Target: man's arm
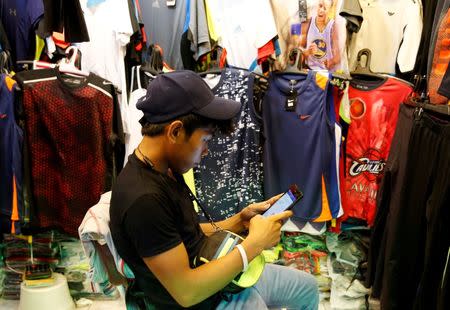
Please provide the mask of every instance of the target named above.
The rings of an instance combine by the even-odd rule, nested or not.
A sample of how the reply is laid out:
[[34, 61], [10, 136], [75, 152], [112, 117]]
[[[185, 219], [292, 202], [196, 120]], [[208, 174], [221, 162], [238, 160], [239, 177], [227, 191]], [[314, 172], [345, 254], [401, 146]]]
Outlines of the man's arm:
[[[238, 274], [242, 271], [243, 266], [242, 259], [238, 250], [234, 249], [228, 254], [221, 258], [210, 262], [194, 269], [190, 268], [188, 256], [185, 246], [182, 242], [181, 244], [163, 253], [150, 257], [144, 257], [143, 260], [148, 267], [175, 300], [183, 307], [188, 307], [196, 304], [206, 299], [227, 285]], [[250, 223], [249, 232], [249, 236], [241, 243], [245, 251], [249, 261], [255, 258], [262, 250], [273, 246], [279, 242], [281, 224], [280, 220], [284, 219], [292, 215], [292, 211], [288, 211], [266, 218], [259, 216], [253, 218]]]
[[[245, 227], [241, 218], [241, 211], [231, 217], [221, 221], [217, 222], [216, 221], [216, 225], [222, 229], [231, 231], [235, 233], [239, 233], [243, 231]], [[215, 231], [214, 227], [208, 222], [209, 223], [201, 223], [200, 226], [204, 234], [208, 236], [214, 233]]]
[[[217, 226], [223, 229], [231, 231], [235, 233], [239, 233], [248, 228], [249, 222], [252, 217], [258, 214], [262, 213], [270, 207], [283, 194], [279, 194], [265, 201], [251, 204], [245, 208], [240, 212], [227, 219], [217, 222], [216, 223]], [[200, 226], [203, 232], [208, 236], [215, 232], [214, 227], [209, 223], [201, 223]]]
[[235, 249], [227, 255], [219, 259], [194, 269], [190, 269], [188, 255], [185, 247], [183, 243], [157, 256], [142, 258], [148, 267], [175, 300], [183, 307], [189, 307], [202, 301], [214, 294], [227, 285], [243, 268], [240, 253]]
[[333, 56], [330, 60], [327, 61], [326, 67], [330, 70], [340, 63], [341, 59], [340, 51], [339, 46], [339, 40], [336, 22], [334, 22], [332, 27], [331, 34], [331, 45]]

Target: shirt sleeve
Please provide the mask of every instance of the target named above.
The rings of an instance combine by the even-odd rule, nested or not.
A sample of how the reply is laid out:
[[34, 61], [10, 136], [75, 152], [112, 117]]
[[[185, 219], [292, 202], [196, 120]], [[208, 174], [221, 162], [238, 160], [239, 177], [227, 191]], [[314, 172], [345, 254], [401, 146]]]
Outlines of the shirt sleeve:
[[44, 15], [44, 8], [43, 1], [28, 1], [27, 4], [27, 12], [29, 20], [29, 24], [34, 28], [38, 25], [37, 24]]
[[116, 39], [120, 44], [122, 46], [126, 46], [130, 42], [130, 38], [133, 33], [133, 29], [130, 17], [130, 13], [128, 3], [125, 1], [111, 1], [111, 4], [114, 5], [111, 9], [114, 11], [112, 13], [115, 18], [114, 29], [116, 35]]
[[182, 240], [176, 225], [176, 217], [173, 209], [168, 201], [162, 197], [157, 195], [145, 195], [136, 200], [132, 206], [128, 210], [124, 218], [125, 229], [141, 257], [150, 257], [162, 253], [171, 249], [180, 244]]
[[407, 18], [407, 22], [404, 31], [403, 41], [400, 47], [397, 58], [397, 62], [399, 66], [400, 72], [407, 72], [413, 70], [416, 60], [418, 50], [420, 43], [421, 36], [423, 25], [422, 16], [422, 12], [421, 3], [418, 1], [409, 1], [410, 3], [407, 8], [404, 16]]
[[195, 0], [190, 2], [190, 13], [189, 30], [188, 38], [191, 42], [191, 51], [195, 53], [193, 56], [196, 61], [202, 55], [210, 51], [211, 51], [211, 47], [206, 16], [205, 6], [204, 1]]
[[341, 10], [339, 14], [347, 20], [347, 28], [349, 32], [353, 33], [353, 32], [357, 33], [361, 27], [362, 21], [363, 23], [362, 9], [360, 4], [358, 0], [343, 0]]

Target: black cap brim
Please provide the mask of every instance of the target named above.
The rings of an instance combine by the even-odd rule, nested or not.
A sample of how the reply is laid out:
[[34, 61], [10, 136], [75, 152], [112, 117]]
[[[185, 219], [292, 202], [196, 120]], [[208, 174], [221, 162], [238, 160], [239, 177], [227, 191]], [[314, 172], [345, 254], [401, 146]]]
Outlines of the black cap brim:
[[241, 109], [241, 103], [233, 100], [221, 98], [216, 96], [209, 104], [200, 109], [193, 111], [193, 113], [206, 117], [217, 120], [226, 120], [231, 119], [237, 115]]

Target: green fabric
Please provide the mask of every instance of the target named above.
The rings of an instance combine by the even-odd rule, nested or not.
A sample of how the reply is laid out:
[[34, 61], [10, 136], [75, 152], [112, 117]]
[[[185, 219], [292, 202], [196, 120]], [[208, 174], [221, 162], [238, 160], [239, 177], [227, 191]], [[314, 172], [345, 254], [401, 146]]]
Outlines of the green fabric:
[[249, 266], [247, 270], [242, 274], [237, 282], [233, 280], [234, 283], [241, 287], [247, 288], [253, 286], [257, 281], [261, 275], [264, 269], [265, 261], [264, 255], [260, 254], [254, 259], [250, 262], [249, 261]]
[[281, 243], [280, 242], [277, 246], [272, 249], [268, 250], [264, 250], [262, 253], [264, 256], [266, 264], [267, 263], [272, 263], [279, 259], [280, 253], [283, 249], [283, 247]]

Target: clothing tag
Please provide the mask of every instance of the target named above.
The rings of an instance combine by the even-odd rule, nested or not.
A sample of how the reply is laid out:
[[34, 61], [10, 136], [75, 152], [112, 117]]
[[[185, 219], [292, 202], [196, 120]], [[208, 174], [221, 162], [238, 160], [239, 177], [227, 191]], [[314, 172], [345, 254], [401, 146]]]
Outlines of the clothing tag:
[[299, 0], [299, 8], [298, 13], [299, 11], [299, 17], [300, 23], [305, 22], [307, 19], [307, 0]]
[[288, 94], [286, 98], [285, 106], [285, 110], [291, 112], [295, 111], [296, 110], [297, 92], [297, 90], [293, 88], [296, 85], [297, 81], [295, 80], [291, 80], [289, 81], [290, 87], [290, 89]]
[[172, 7], [176, 5], [176, 0], [166, 0], [166, 3], [167, 7]]
[[63, 82], [68, 83], [66, 84], [80, 85], [82, 82], [82, 80], [74, 78], [62, 78]]
[[292, 89], [286, 98], [285, 106], [285, 110], [289, 112], [293, 112], [296, 110], [297, 92], [296, 90]]
[[356, 84], [356, 83], [351, 86], [353, 86], [358, 89], [361, 90], [369, 90], [369, 86], [361, 84]]

